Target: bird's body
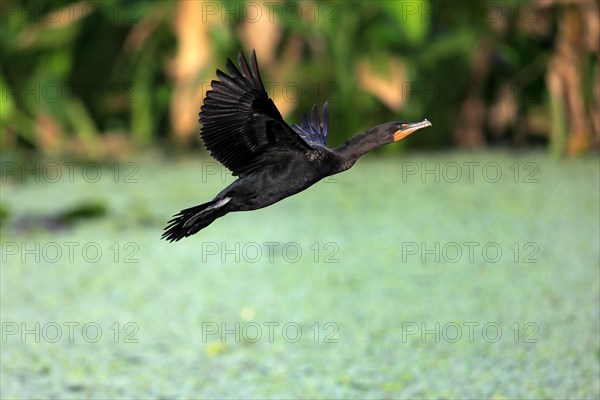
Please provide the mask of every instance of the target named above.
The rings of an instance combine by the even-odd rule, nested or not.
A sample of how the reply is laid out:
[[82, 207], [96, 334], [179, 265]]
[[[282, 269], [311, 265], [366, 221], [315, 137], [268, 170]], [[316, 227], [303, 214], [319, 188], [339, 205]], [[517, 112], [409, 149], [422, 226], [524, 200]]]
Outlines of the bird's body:
[[252, 51], [249, 65], [240, 51], [238, 58], [241, 72], [227, 59], [227, 68], [231, 76], [217, 70], [220, 81], [211, 81], [212, 90], [208, 91], [200, 115], [202, 126], [201, 136], [205, 145], [213, 157], [231, 170], [238, 179], [223, 190], [210, 202], [183, 210], [170, 221], [162, 238], [173, 241], [192, 235], [227, 213], [260, 209], [302, 191], [324, 178], [350, 168], [360, 156], [373, 149], [401, 139], [416, 130], [431, 125], [427, 120], [414, 124], [399, 122], [390, 122], [370, 129], [352, 138], [342, 145], [332, 149], [326, 147], [328, 131], [328, 105], [324, 104], [322, 120], [316, 105], [312, 108], [310, 121], [304, 114], [301, 125], [287, 125], [264, 89], [257, 66], [256, 55]]
[[220, 193], [216, 198], [230, 198], [231, 207], [235, 207], [230, 211], [248, 211], [266, 207], [280, 200], [293, 195], [309, 187], [326, 176], [318, 165], [312, 164], [307, 157], [301, 157], [290, 158], [288, 165], [282, 166], [271, 166], [257, 173], [239, 178]]

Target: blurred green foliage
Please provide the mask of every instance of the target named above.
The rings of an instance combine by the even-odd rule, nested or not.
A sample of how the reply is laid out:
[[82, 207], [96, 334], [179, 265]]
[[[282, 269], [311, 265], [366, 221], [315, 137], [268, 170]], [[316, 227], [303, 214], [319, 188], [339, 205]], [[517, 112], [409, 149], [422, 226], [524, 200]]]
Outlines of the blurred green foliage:
[[[551, 121], [561, 114], [561, 104], [553, 104], [546, 82], [547, 67], [557, 35], [556, 19], [563, 8], [543, 8], [536, 2], [494, 2], [413, 0], [409, 1], [291, 2], [196, 2], [205, 14], [196, 24], [206, 24], [205, 15], [209, 10], [218, 23], [208, 27], [211, 62], [197, 73], [197, 82], [213, 80], [215, 67], [223, 69], [226, 57], [235, 57], [239, 49], [250, 51], [245, 33], [263, 29], [261, 17], [277, 25], [277, 38], [264, 35], [264, 41], [273, 41], [274, 63], [283, 65], [289, 57], [299, 57], [291, 75], [276, 78], [282, 83], [294, 81], [303, 91], [287, 118], [292, 123], [315, 102], [332, 102], [332, 144], [337, 144], [363, 129], [388, 120], [419, 120], [426, 117], [433, 122], [434, 130], [411, 137], [410, 146], [436, 148], [452, 146], [515, 145], [547, 144], [552, 138], [561, 138], [554, 147], [556, 153], [564, 151], [568, 122], [553, 137]], [[176, 27], [179, 2], [163, 1], [121, 2], [3, 1], [0, 32], [2, 68], [0, 75], [3, 150], [30, 148], [48, 153], [72, 151], [94, 157], [104, 154], [102, 147], [122, 146], [123, 142], [143, 145], [160, 142], [173, 136], [173, 124], [177, 109], [172, 102], [174, 89], [172, 65], [180, 44]], [[584, 106], [593, 110], [592, 82], [597, 78], [598, 59], [589, 55], [582, 59]], [[399, 85], [390, 85], [388, 92], [372, 89], [366, 79], [375, 76], [392, 81], [395, 74]], [[273, 11], [258, 18], [252, 13], [256, 3]], [[273, 74], [263, 70], [263, 80], [273, 82]], [[183, 135], [195, 139], [196, 128]], [[462, 127], [473, 134], [463, 137]], [[397, 151], [401, 146], [392, 146], [388, 151]], [[357, 67], [367, 61], [368, 69]]]

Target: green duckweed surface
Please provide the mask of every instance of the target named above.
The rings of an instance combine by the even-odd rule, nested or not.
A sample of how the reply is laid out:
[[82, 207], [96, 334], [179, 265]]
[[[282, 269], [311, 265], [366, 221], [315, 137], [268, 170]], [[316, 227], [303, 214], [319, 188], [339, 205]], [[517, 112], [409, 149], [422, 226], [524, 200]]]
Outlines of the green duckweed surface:
[[[98, 179], [95, 166], [85, 169], [58, 164], [62, 177], [3, 176], [1, 201], [3, 206], [1, 288], [2, 351], [1, 398], [459, 398], [596, 398], [600, 397], [599, 292], [600, 191], [598, 158], [556, 161], [536, 153], [444, 153], [408, 155], [401, 159], [367, 157], [347, 172], [319, 183], [306, 191], [260, 211], [229, 214], [195, 236], [171, 245], [159, 239], [169, 215], [208, 200], [233, 179], [209, 159], [168, 160], [150, 157], [103, 167]], [[53, 217], [87, 203], [101, 204], [106, 211], [65, 225]]]

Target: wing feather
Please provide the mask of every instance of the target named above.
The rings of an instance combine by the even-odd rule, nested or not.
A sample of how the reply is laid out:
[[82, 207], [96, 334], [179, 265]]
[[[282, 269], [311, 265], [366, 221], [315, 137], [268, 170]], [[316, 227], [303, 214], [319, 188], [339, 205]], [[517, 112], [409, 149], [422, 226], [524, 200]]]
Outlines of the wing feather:
[[307, 141], [282, 120], [281, 115], [268, 95], [262, 82], [258, 68], [255, 51], [250, 54], [250, 66], [241, 51], [238, 56], [239, 71], [228, 58], [226, 65], [229, 75], [217, 69], [218, 80], [211, 81], [211, 89], [207, 93], [200, 113], [201, 137], [207, 149], [214, 158], [232, 171], [234, 175], [245, 175], [273, 161], [271, 148], [287, 149], [287, 151], [307, 151], [311, 148]]
[[326, 147], [328, 136], [329, 111], [327, 102], [323, 105], [322, 118], [320, 118], [318, 109], [316, 104], [314, 104], [311, 110], [311, 114], [310, 121], [307, 114], [303, 114], [301, 118], [300, 125], [294, 124], [292, 125], [292, 129], [308, 143], [315, 143]]

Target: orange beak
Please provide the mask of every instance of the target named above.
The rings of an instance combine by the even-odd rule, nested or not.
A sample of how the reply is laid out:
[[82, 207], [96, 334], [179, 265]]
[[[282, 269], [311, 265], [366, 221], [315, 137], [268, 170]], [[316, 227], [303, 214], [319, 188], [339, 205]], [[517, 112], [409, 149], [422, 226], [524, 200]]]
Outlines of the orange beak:
[[414, 132], [420, 129], [428, 127], [433, 125], [426, 119], [422, 121], [414, 123], [408, 123], [402, 124], [402, 129], [397, 130], [394, 134], [394, 142], [402, 139]]

